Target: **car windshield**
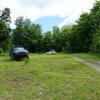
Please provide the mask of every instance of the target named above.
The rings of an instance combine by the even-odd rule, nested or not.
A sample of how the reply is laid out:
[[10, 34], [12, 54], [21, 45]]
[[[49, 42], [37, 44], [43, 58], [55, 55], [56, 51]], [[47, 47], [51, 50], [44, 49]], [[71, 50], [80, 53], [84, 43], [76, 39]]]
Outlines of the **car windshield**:
[[14, 51], [20, 51], [25, 49], [21, 47], [19, 48], [14, 48]]

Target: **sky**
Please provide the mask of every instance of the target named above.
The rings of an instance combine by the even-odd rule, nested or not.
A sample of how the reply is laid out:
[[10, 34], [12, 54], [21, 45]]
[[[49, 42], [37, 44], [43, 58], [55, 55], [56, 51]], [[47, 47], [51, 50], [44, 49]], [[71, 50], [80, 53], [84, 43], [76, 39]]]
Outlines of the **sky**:
[[46, 32], [48, 30], [52, 30], [53, 25], [54, 26], [58, 26], [60, 28], [64, 26], [65, 25], [75, 24], [75, 19], [76, 21], [79, 17], [81, 13], [82, 14], [84, 12], [89, 12], [95, 2], [95, 0], [0, 0], [0, 10], [2, 10], [6, 7], [10, 8], [11, 12], [11, 16], [12, 22], [11, 27], [13, 28], [15, 27], [14, 24], [15, 19], [21, 16], [24, 16], [26, 18], [30, 18], [33, 23], [42, 25], [43, 32]]
[[61, 24], [63, 22], [65, 18], [62, 18], [58, 16], [44, 16], [46, 17], [42, 17], [34, 21], [35, 24], [39, 23], [42, 27], [44, 32], [46, 32], [52, 30], [53, 25], [54, 26], [58, 26], [60, 22]]

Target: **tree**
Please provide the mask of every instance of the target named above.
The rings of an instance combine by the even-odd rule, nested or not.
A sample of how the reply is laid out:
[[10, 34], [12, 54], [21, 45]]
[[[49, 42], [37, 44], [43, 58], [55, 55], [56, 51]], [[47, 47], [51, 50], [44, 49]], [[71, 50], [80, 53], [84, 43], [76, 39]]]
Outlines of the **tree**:
[[61, 29], [61, 41], [62, 51], [65, 51], [70, 52], [70, 43], [69, 38], [71, 34], [71, 32], [72, 26], [70, 25], [68, 25], [64, 27]]
[[27, 35], [28, 39], [27, 37], [28, 46], [30, 47], [28, 47], [31, 52], [41, 52], [43, 49], [43, 37], [41, 33], [42, 33], [42, 30], [40, 25], [38, 24], [31, 24], [30, 27], [30, 31], [28, 37]]
[[92, 33], [95, 33], [98, 29], [99, 31], [100, 25], [100, 0], [97, 0], [94, 4], [93, 9], [92, 7], [90, 14], [91, 22], [91, 26], [92, 28], [91, 27]]
[[[64, 46], [64, 44], [67, 45], [62, 48], [65, 48], [66, 46], [66, 50], [67, 50], [71, 52], [89, 52], [91, 47], [91, 51], [94, 51], [95, 53], [99, 51], [99, 41], [100, 35], [99, 37], [100, 31], [99, 31], [100, 29], [100, 1], [96, 1], [96, 2], [90, 12], [91, 13], [83, 13], [81, 14], [79, 19], [75, 22], [78, 24], [74, 25], [73, 26], [70, 31], [70, 34], [67, 34], [68, 32], [69, 31], [64, 28], [62, 31], [62, 40], [66, 40], [62, 42], [63, 44]], [[66, 33], [66, 37], [65, 35]], [[69, 50], [68, 49], [69, 47]]]
[[54, 26], [53, 29], [53, 35], [54, 45], [54, 49], [59, 52], [61, 52], [62, 48], [61, 43], [61, 34], [60, 29], [56, 26]]
[[76, 31], [79, 36], [78, 39], [78, 46], [80, 50], [77, 51], [82, 52], [89, 52], [89, 48], [92, 41], [91, 34], [91, 24], [90, 15], [88, 13], [85, 13], [81, 14], [81, 15], [78, 21], [76, 22], [78, 23], [77, 30]]
[[44, 49], [45, 51], [49, 51], [53, 49], [54, 49], [53, 46], [54, 42], [53, 44], [53, 36], [51, 31], [47, 31], [45, 34], [44, 39]]
[[9, 8], [5, 8], [5, 9], [1, 11], [0, 16], [0, 48], [1, 48], [5, 51], [7, 51], [9, 47], [9, 38], [11, 30], [10, 27], [10, 21], [11, 23], [10, 14], [10, 9]]
[[99, 53], [100, 55], [100, 29], [98, 30], [97, 31], [94, 35], [93, 38], [93, 42], [91, 46], [91, 51], [94, 53]]
[[22, 17], [20, 17], [16, 19], [15, 23], [16, 27], [13, 31], [13, 39], [14, 45], [23, 45], [24, 47], [25, 41], [25, 37], [27, 37], [28, 32], [29, 34], [29, 30], [30, 20], [28, 19], [24, 20], [24, 18]]
[[92, 32], [93, 36], [92, 34], [92, 42], [90, 46], [92, 52], [97, 53], [99, 53], [100, 55], [100, 1], [96, 1], [96, 2], [91, 10], [90, 15], [92, 22], [91, 20], [91, 25], [92, 29], [91, 27]]
[[10, 11], [10, 9], [9, 8], [5, 8], [5, 9], [1, 11], [0, 20], [2, 21], [9, 27], [11, 22]]
[[16, 29], [13, 30], [13, 40], [15, 45], [21, 45], [28, 49], [30, 52], [38, 52], [42, 51], [43, 45], [42, 44], [43, 38], [41, 34], [42, 30], [40, 25], [38, 24], [32, 24], [30, 20], [29, 19], [25, 19], [22, 17], [20, 17], [16, 19], [15, 24], [16, 25]]

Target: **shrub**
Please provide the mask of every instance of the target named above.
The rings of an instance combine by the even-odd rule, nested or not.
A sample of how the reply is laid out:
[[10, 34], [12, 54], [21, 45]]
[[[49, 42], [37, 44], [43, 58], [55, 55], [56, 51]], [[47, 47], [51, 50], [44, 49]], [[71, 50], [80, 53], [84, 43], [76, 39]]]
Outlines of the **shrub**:
[[0, 53], [3, 53], [3, 49], [1, 47], [0, 49]]

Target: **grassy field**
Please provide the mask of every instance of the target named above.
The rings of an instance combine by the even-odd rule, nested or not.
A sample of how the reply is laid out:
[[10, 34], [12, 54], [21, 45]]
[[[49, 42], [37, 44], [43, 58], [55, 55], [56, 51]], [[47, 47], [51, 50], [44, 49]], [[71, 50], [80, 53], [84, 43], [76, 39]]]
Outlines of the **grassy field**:
[[98, 53], [98, 55], [87, 53], [78, 53], [76, 54], [72, 54], [72, 56], [76, 56], [85, 60], [89, 59], [93, 59], [98, 61], [99, 60], [100, 62], [100, 55]]
[[[54, 55], [36, 54], [30, 54], [29, 57], [30, 57], [29, 61], [25, 60], [21, 61], [11, 61], [8, 56], [7, 54], [4, 54], [0, 55], [0, 100], [100, 100], [100, 73], [85, 65], [71, 58], [72, 54], [60, 54]], [[91, 55], [85, 54], [85, 56], [91, 57]], [[92, 55], [92, 57], [99, 59], [98, 57]], [[83, 54], [77, 55], [83, 57]]]

